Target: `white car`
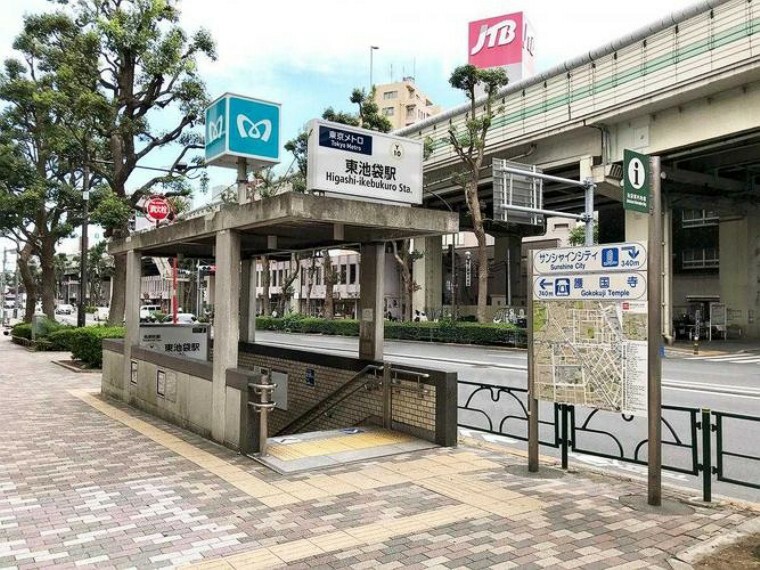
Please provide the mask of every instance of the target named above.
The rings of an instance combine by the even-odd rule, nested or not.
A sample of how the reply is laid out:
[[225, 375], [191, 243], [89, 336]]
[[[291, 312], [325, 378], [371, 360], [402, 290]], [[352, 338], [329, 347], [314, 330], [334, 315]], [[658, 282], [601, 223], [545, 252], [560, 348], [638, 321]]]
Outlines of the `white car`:
[[58, 304], [55, 309], [55, 314], [60, 315], [71, 315], [74, 311], [74, 307], [70, 304]]
[[[198, 321], [195, 315], [191, 313], [177, 313], [177, 324], [194, 324]], [[170, 313], [170, 315], [165, 316], [162, 322], [168, 324], [173, 324], [173, 317]]]

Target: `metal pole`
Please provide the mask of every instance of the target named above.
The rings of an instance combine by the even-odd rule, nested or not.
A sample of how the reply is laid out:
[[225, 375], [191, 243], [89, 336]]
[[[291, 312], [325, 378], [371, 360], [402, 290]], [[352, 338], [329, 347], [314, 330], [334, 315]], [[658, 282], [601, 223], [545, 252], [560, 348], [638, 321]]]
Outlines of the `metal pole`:
[[14, 299], [14, 306], [13, 319], [19, 319], [19, 307], [20, 303], [19, 288], [19, 268], [20, 252], [18, 242], [16, 242], [16, 259], [14, 275], [14, 290], [15, 294]]
[[178, 302], [177, 290], [178, 286], [178, 259], [176, 256], [173, 258], [172, 269], [172, 297], [171, 301], [172, 309], [172, 323], [176, 325], [177, 324]]
[[371, 95], [372, 90], [373, 86], [373, 52], [380, 48], [377, 46], [370, 46], [370, 69], [369, 94]]
[[527, 343], [528, 351], [527, 355], [528, 377], [528, 471], [534, 473], [539, 471], [539, 415], [538, 400], [535, 394], [533, 360], [533, 333], [534, 327], [532, 279], [533, 271], [533, 251], [528, 251], [527, 268], [528, 281], [531, 285], [527, 292]]
[[564, 178], [537, 172], [530, 170], [523, 170], [511, 167], [504, 166], [499, 169], [503, 172], [522, 175], [528, 177], [562, 184], [572, 186], [585, 188], [588, 186], [588, 182], [569, 179]]
[[594, 246], [594, 241], [594, 193], [595, 185], [589, 179], [585, 187], [585, 246]]
[[7, 250], [3, 248], [2, 264], [2, 268], [0, 268], [0, 300], [2, 304], [0, 306], [0, 324], [6, 324], [5, 314], [6, 284], [5, 272], [7, 255]]
[[660, 156], [651, 156], [651, 183], [648, 260], [648, 309], [649, 313], [648, 334], [648, 504], [652, 506], [660, 506], [662, 501], [662, 489], [661, 408], [662, 401], [661, 386], [661, 358], [660, 354], [662, 297], [662, 236], [661, 169]]
[[86, 313], [87, 281], [88, 277], [87, 272], [88, 240], [89, 208], [89, 167], [86, 163], [83, 168], [83, 177], [82, 181], [83, 187], [82, 195], [83, 201], [83, 213], [80, 260], [80, 287], [78, 303], [77, 327], [86, 327]]
[[450, 244], [451, 262], [451, 274], [452, 302], [452, 318], [455, 322], [457, 319], [458, 309], [457, 302], [458, 304], [457, 283], [457, 272], [455, 246], [454, 242], [456, 234], [452, 234], [452, 244]]
[[[266, 388], [261, 390], [261, 396], [260, 423], [259, 437], [260, 439], [260, 452], [261, 456], [266, 456], [267, 452], [268, 428], [268, 419], [270, 390]], [[269, 385], [269, 377], [266, 373], [261, 376], [261, 385]]]
[[703, 473], [703, 502], [711, 502], [711, 487], [712, 465], [711, 438], [711, 413], [710, 409], [702, 408], [701, 413], [702, 441], [703, 445], [702, 447], [703, 459], [702, 465]]
[[386, 429], [392, 429], [392, 380], [390, 367], [390, 363], [384, 361], [382, 370], [383, 374], [382, 387], [383, 385], [383, 427]]
[[201, 284], [200, 271], [200, 261], [196, 261], [196, 315], [199, 319], [201, 317], [202, 307], [201, 289], [200, 288]]
[[237, 161], [237, 182], [238, 204], [244, 204], [248, 202], [247, 181], [247, 158], [239, 157]]
[[508, 307], [512, 307], [512, 300], [511, 277], [511, 251], [509, 243], [507, 249], [506, 271], [506, 275], [507, 285], [506, 292], [507, 296], [506, 303]]

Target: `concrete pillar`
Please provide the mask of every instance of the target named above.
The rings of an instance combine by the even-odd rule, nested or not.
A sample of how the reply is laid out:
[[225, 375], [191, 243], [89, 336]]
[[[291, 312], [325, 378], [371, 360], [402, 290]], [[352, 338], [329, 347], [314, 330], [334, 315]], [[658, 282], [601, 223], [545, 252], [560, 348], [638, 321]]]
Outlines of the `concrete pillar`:
[[420, 289], [413, 294], [413, 309], [423, 311], [430, 317], [440, 316], [442, 308], [442, 287], [443, 283], [442, 248], [442, 236], [434, 236], [430, 237], [414, 239], [414, 249], [422, 254], [421, 258], [415, 261], [413, 268], [413, 277]]
[[240, 340], [246, 342], [255, 343], [256, 307], [255, 282], [255, 260], [249, 258], [241, 261], [240, 284], [240, 297], [239, 301], [240, 315]]
[[141, 301], [140, 297], [141, 275], [141, 252], [132, 250], [126, 253], [126, 280], [125, 303], [125, 325], [124, 352], [122, 382], [122, 391], [129, 385], [131, 374], [131, 360], [132, 346], [139, 344], [139, 309]]
[[495, 238], [494, 245], [494, 265], [491, 296], [494, 300], [494, 305], [515, 306], [519, 304], [518, 299], [522, 300], [518, 293], [520, 278], [521, 248], [522, 238], [518, 236], [500, 236]]
[[216, 268], [214, 311], [214, 344], [212, 394], [212, 439], [224, 444], [225, 438], [226, 400], [226, 369], [237, 367], [240, 318], [239, 311], [240, 269], [240, 238], [239, 233], [224, 229], [216, 234], [215, 262]]
[[379, 361], [383, 359], [384, 330], [383, 306], [384, 294], [385, 260], [385, 244], [374, 244], [361, 244], [360, 298], [359, 307], [360, 328], [359, 351], [359, 358], [368, 360]]
[[721, 218], [719, 227], [720, 291], [721, 302], [726, 303], [728, 314], [728, 324], [738, 326], [746, 337], [755, 338], [760, 337], [760, 322], [758, 322], [760, 306], [760, 287], [758, 283], [760, 276], [760, 211], [752, 208], [745, 217], [727, 219]]

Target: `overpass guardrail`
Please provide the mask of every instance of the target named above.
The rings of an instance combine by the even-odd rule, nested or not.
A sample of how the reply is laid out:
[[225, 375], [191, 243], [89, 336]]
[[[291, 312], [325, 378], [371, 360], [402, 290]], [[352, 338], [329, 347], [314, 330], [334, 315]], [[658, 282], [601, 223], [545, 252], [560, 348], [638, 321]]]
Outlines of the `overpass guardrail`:
[[[712, 480], [760, 490], [760, 456], [752, 442], [757, 440], [746, 435], [749, 429], [760, 429], [760, 417], [690, 407], [662, 405], [662, 466], [664, 470], [702, 478], [702, 497], [705, 502], [712, 501]], [[539, 417], [539, 445], [560, 450], [562, 469], [568, 469], [569, 451], [637, 465], [647, 466], [646, 418], [556, 403], [544, 402], [545, 406], [551, 406], [552, 412]], [[499, 435], [521, 441], [528, 441], [528, 389], [465, 381], [459, 381], [459, 427], [484, 433]]]

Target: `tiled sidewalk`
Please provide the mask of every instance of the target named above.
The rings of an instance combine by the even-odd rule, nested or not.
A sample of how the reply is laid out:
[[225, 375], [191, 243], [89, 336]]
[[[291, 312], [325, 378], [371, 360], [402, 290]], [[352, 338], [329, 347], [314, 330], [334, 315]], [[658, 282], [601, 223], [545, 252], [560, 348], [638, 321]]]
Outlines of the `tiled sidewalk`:
[[190, 565], [199, 568], [257, 568], [283, 566], [298, 568], [609, 568], [671, 568], [671, 560], [682, 552], [752, 520], [758, 513], [727, 507], [697, 507], [693, 514], [675, 516], [642, 514], [620, 504], [619, 496], [646, 493], [639, 485], [590, 474], [569, 474], [557, 480], [536, 480], [509, 474], [504, 467], [519, 462], [516, 458], [481, 449], [432, 450], [284, 477], [232, 452], [135, 410], [98, 398], [99, 374], [74, 374], [49, 362], [66, 356], [30, 352], [0, 340], [0, 402], [4, 432], [0, 449], [0, 567], [40, 568], [45, 567], [147, 568]]

